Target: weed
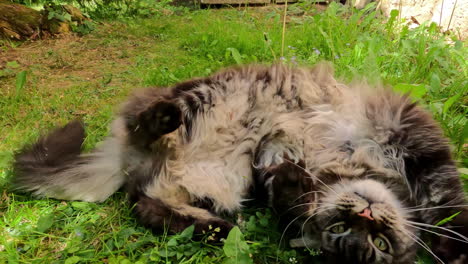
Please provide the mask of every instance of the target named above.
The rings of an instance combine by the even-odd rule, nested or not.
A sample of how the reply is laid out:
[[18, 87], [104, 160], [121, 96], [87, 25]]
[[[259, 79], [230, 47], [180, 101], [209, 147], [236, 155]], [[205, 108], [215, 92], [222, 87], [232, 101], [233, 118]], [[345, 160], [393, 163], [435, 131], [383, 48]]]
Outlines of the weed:
[[6, 64], [4, 68], [0, 70], [0, 78], [5, 77], [10, 77], [15, 75], [17, 70], [20, 66], [17, 61], [8, 61], [10, 62], [6, 62]]
[[20, 95], [21, 96], [24, 86], [26, 82], [27, 71], [22, 71], [18, 73], [16, 79], [16, 84], [15, 99], [18, 99]]

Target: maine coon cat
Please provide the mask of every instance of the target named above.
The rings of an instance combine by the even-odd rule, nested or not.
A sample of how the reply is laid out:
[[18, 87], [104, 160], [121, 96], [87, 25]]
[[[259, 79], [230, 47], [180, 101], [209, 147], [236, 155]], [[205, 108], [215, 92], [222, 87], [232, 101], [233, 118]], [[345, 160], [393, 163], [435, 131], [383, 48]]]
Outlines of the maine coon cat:
[[[293, 224], [299, 223], [302, 237], [292, 241], [302, 246], [315, 245], [338, 261], [343, 258], [350, 263], [411, 263], [418, 245], [425, 247], [417, 232], [461, 210], [452, 224], [463, 227], [455, 233], [447, 232], [441, 240], [451, 237], [448, 241], [435, 241], [432, 246], [437, 252], [437, 257], [445, 261], [463, 261], [466, 257], [466, 238], [459, 233], [466, 233], [468, 215], [461, 183], [446, 140], [440, 129], [428, 114], [406, 97], [382, 88], [372, 89], [365, 85], [348, 86], [335, 80], [329, 66], [324, 64], [311, 68], [291, 68], [282, 65], [264, 66], [244, 66], [225, 70], [206, 78], [189, 80], [169, 88], [152, 88], [138, 91], [125, 103], [112, 124], [112, 133], [92, 153], [82, 154], [80, 149], [84, 139], [84, 127], [78, 120], [51, 132], [17, 154], [15, 164], [16, 173], [13, 182], [18, 188], [39, 196], [95, 202], [103, 201], [124, 185], [137, 217], [145, 225], [155, 230], [166, 228], [176, 233], [193, 224], [198, 233], [219, 227], [218, 237], [224, 237], [234, 224], [219, 217], [219, 213], [239, 211], [253, 188], [266, 190], [273, 207], [290, 219]], [[442, 242], [458, 244], [446, 247]]]

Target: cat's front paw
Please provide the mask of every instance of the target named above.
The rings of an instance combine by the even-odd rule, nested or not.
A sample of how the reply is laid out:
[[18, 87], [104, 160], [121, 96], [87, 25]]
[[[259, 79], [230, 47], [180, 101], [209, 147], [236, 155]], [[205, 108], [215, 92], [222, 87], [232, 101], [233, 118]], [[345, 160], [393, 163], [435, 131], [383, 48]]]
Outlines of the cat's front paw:
[[437, 256], [444, 260], [445, 263], [454, 264], [464, 264], [468, 263], [468, 246], [467, 242], [463, 242], [455, 241], [449, 238], [441, 237], [439, 241], [436, 242], [436, 246], [434, 252]]
[[208, 241], [216, 243], [221, 241], [221, 239], [226, 239], [230, 231], [234, 226], [233, 224], [225, 220], [218, 218], [213, 219], [196, 221], [198, 222], [195, 225], [195, 232], [201, 234], [208, 234]]
[[464, 264], [468, 263], [468, 209], [462, 209], [460, 213], [445, 226], [442, 227], [447, 228], [453, 232], [449, 232], [439, 231], [443, 236], [435, 236], [432, 242], [434, 249], [434, 253], [439, 257], [446, 263], [455, 264]]
[[466, 254], [462, 254], [456, 259], [452, 260], [452, 261], [448, 263], [451, 264], [464, 264], [468, 263], [468, 253]]
[[129, 139], [131, 144], [141, 149], [151, 149], [151, 144], [164, 135], [174, 131], [182, 124], [182, 112], [178, 106], [173, 102], [169, 100], [159, 99], [133, 114], [127, 114], [127, 127], [129, 135]]
[[152, 136], [157, 137], [171, 132], [177, 129], [182, 123], [182, 116], [180, 108], [174, 103], [169, 101], [161, 101], [156, 102], [152, 104], [143, 111], [138, 115], [138, 121], [140, 128], [144, 130]]
[[292, 162], [296, 164], [304, 157], [303, 153], [301, 149], [289, 144], [286, 144], [279, 141], [274, 140], [264, 144], [259, 148], [260, 150], [256, 153], [254, 163], [255, 168], [259, 169], [263, 169], [272, 167], [277, 166], [286, 162]]

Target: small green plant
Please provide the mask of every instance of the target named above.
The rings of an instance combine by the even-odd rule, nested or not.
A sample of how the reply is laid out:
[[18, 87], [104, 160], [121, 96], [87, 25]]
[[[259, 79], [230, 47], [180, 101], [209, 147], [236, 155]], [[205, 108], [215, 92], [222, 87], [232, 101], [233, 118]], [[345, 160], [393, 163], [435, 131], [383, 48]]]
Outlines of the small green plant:
[[62, 22], [66, 23], [71, 26], [71, 31], [75, 32], [81, 35], [88, 34], [94, 30], [96, 25], [93, 21], [91, 21], [86, 13], [82, 13], [76, 8], [70, 5], [66, 5], [50, 3], [47, 3], [44, 7], [43, 13], [47, 15], [47, 19], [52, 23], [57, 22]]
[[77, 23], [72, 23], [71, 25], [72, 31], [77, 33], [81, 35], [85, 35], [91, 33], [96, 28], [96, 24], [92, 21], [88, 20], [86, 20], [79, 24]]
[[22, 94], [24, 87], [26, 83], [26, 79], [27, 73], [26, 71], [22, 71], [18, 73], [16, 77], [16, 93], [15, 98], [18, 99]]
[[413, 99], [418, 100], [422, 99], [422, 98], [427, 92], [427, 88], [425, 85], [421, 84], [414, 84], [400, 83], [393, 86], [393, 89], [400, 92], [404, 94], [409, 94]]
[[223, 251], [227, 258], [223, 262], [223, 264], [232, 264], [243, 263], [248, 264], [253, 263], [252, 254], [251, 254], [249, 245], [245, 242], [244, 236], [237, 225], [229, 232], [228, 236], [224, 242]]
[[46, 11], [48, 20], [52, 20], [56, 19], [63, 22], [70, 22], [72, 21], [72, 17], [66, 10], [63, 5], [57, 5], [50, 3], [46, 5], [45, 4], [44, 10]]
[[164, 247], [157, 249], [157, 254], [161, 260], [168, 259], [174, 259], [180, 261], [185, 257], [190, 257], [197, 252], [201, 250], [201, 243], [192, 241], [193, 234], [194, 230], [194, 226], [192, 225], [180, 233], [171, 237], [164, 246]]
[[20, 66], [17, 61], [8, 61], [3, 69], [0, 69], [0, 78], [15, 76], [17, 71], [20, 67]]
[[446, 218], [441, 220], [437, 223], [436, 222], [435, 226], [440, 226], [445, 224], [451, 221], [462, 212], [460, 211], [456, 213], [455, 213], [452, 215]]
[[235, 48], [227, 48], [226, 50], [227, 54], [226, 57], [232, 56], [232, 57], [237, 64], [242, 64], [242, 57], [238, 50]]

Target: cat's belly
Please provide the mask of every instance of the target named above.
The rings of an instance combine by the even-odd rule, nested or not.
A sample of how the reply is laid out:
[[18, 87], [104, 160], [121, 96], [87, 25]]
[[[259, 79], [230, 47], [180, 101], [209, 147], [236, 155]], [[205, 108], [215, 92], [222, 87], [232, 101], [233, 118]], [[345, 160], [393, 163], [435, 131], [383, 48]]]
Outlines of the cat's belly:
[[208, 199], [213, 202], [213, 206], [216, 211], [227, 211], [231, 212], [240, 209], [241, 203], [247, 194], [249, 188], [252, 183], [252, 174], [251, 170], [252, 156], [253, 151], [257, 143], [256, 140], [243, 140], [243, 138], [236, 137], [230, 132], [231, 138], [220, 132], [214, 136], [212, 140], [207, 139], [193, 144], [182, 145], [177, 155], [177, 159], [170, 163], [168, 167], [171, 175], [175, 182], [189, 193], [193, 201], [199, 199], [201, 200]]
[[[245, 198], [252, 183], [252, 157], [261, 135], [246, 128], [237, 120], [229, 120], [230, 122], [213, 121], [208, 118], [198, 122], [198, 134], [191, 142], [179, 145], [176, 159], [168, 165], [171, 177], [180, 186], [188, 192], [192, 200], [203, 200], [208, 199], [213, 202], [213, 209], [219, 212], [224, 211], [232, 212], [240, 209], [242, 202]], [[226, 118], [231, 117], [228, 112]]]
[[187, 203], [192, 203], [202, 200], [209, 200], [213, 205], [213, 209], [218, 212], [226, 211], [231, 212], [240, 209], [242, 200], [246, 197], [248, 190], [252, 183], [252, 172], [251, 168], [252, 154], [243, 150], [253, 148], [253, 142], [248, 141], [248, 145], [244, 144], [233, 145], [215, 150], [205, 148], [201, 145], [193, 149], [193, 146], [181, 145], [177, 147], [177, 154], [172, 158], [166, 160], [162, 168], [154, 178], [153, 182], [147, 187], [146, 192], [150, 197], [163, 197], [167, 200], [172, 200], [183, 201]]
[[199, 199], [209, 199], [213, 202], [213, 206], [216, 211], [227, 211], [231, 212], [240, 209], [241, 203], [247, 192], [249, 187], [252, 183], [250, 160], [248, 157], [240, 157], [236, 160], [232, 160], [227, 165], [225, 160], [219, 159], [206, 160], [189, 163], [184, 167], [185, 171], [184, 175], [179, 179], [178, 184], [182, 186], [193, 196]]

